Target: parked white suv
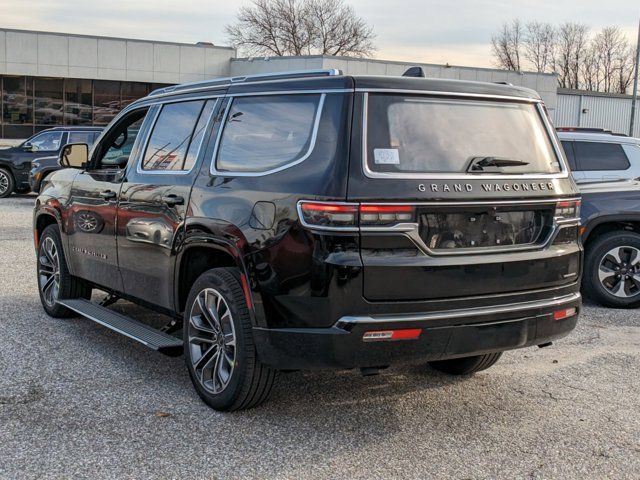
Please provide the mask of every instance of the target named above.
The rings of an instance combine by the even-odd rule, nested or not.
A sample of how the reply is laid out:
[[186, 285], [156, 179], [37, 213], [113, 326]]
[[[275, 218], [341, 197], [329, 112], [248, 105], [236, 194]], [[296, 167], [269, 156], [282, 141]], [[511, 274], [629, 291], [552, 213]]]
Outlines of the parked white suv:
[[635, 179], [640, 177], [640, 139], [617, 134], [601, 129], [570, 127], [562, 127], [557, 129], [558, 136], [561, 141], [564, 150], [574, 178], [577, 183], [608, 181], [626, 179]]

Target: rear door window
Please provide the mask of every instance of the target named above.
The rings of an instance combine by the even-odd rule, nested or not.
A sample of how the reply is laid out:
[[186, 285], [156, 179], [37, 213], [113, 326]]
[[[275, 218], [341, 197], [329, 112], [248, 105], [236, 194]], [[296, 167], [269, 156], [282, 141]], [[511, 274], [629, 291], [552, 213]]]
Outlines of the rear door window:
[[511, 174], [532, 173], [550, 174], [560, 172], [560, 165], [539, 112], [534, 104], [521, 102], [491, 101], [436, 98], [390, 94], [369, 94], [367, 121], [367, 166], [370, 171], [384, 173], [466, 173], [472, 163], [484, 158], [498, 159], [511, 164], [499, 173]]
[[228, 110], [217, 156], [216, 167], [217, 171], [250, 172], [265, 172], [304, 160], [313, 148], [313, 142], [324, 98], [321, 94], [292, 94], [288, 95], [271, 95], [234, 98]]
[[616, 171], [625, 170], [630, 167], [630, 163], [621, 145], [613, 143], [574, 141], [573, 143], [578, 169], [585, 171]]
[[[192, 138], [205, 103], [204, 101], [192, 101], [188, 102], [171, 103], [163, 105], [152, 131], [145, 152], [142, 163], [142, 170], [147, 171], [174, 171], [189, 170], [193, 163], [191, 160], [187, 166], [187, 155], [189, 151]], [[200, 142], [203, 136], [198, 136]]]

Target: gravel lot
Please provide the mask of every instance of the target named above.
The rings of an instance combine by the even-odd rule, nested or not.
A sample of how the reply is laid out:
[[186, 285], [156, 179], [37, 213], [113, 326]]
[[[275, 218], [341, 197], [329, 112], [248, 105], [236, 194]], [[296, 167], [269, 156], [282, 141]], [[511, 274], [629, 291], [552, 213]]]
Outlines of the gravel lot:
[[393, 368], [376, 377], [361, 377], [357, 371], [283, 374], [269, 403], [255, 410], [224, 415], [205, 407], [192, 389], [182, 358], [168, 358], [84, 319], [54, 320], [43, 314], [37, 295], [31, 231], [31, 196], [14, 197], [0, 200], [0, 473], [0, 478], [397, 478], [640, 478], [640, 311], [615, 311], [588, 305], [575, 332], [552, 347], [508, 352], [496, 366], [469, 379], [451, 379], [424, 367]]

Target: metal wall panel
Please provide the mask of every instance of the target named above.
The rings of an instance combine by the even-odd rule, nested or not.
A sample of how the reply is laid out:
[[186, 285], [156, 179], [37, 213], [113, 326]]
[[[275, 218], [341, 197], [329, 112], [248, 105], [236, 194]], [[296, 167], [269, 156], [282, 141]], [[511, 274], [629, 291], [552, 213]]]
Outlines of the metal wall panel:
[[[611, 130], [616, 133], [628, 133], [630, 122], [632, 99], [628, 97], [585, 94], [574, 94], [558, 93], [558, 107], [555, 113], [554, 121], [557, 126], [574, 126], [603, 128]], [[634, 137], [640, 137], [640, 101], [636, 108], [636, 116], [634, 130]]]

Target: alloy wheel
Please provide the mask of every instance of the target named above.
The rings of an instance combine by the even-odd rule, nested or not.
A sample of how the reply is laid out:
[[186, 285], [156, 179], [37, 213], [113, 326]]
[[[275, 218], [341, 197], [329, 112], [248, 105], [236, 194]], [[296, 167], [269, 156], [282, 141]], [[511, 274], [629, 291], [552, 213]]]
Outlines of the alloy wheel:
[[225, 390], [231, 379], [235, 367], [236, 355], [236, 334], [231, 311], [224, 297], [216, 290], [212, 288], [206, 288], [199, 293], [192, 306], [189, 317], [188, 332], [188, 345], [191, 364], [198, 380], [204, 388], [214, 394], [218, 394]]
[[607, 292], [617, 297], [624, 298], [629, 298], [640, 294], [640, 251], [636, 248], [628, 246], [618, 246], [608, 251], [601, 260], [598, 269], [598, 277], [601, 284]]
[[9, 179], [7, 175], [4, 171], [0, 171], [0, 195], [6, 193], [9, 187]]
[[39, 287], [45, 302], [49, 307], [55, 306], [58, 297], [60, 286], [60, 267], [58, 250], [55, 243], [51, 237], [46, 237], [41, 245], [38, 261], [39, 266], [38, 270]]

